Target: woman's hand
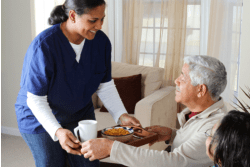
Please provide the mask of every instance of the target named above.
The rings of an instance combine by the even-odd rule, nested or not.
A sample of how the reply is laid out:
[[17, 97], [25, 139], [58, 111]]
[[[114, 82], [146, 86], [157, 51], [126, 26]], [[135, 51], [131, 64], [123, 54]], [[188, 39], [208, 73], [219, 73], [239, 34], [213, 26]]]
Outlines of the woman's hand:
[[157, 142], [163, 141], [170, 140], [172, 132], [172, 129], [170, 128], [158, 125], [156, 125], [154, 126], [146, 127], [145, 130], [149, 132], [154, 132], [158, 134], [158, 139], [154, 140], [153, 141], [149, 143], [149, 147], [150, 146]]
[[129, 115], [126, 113], [123, 114], [119, 117], [121, 118], [119, 118], [123, 126], [124, 125], [133, 125], [141, 127], [141, 125], [139, 121], [140, 120], [138, 120], [134, 117]]
[[81, 144], [79, 140], [75, 137], [71, 131], [67, 129], [59, 128], [56, 132], [55, 136], [56, 135], [58, 137], [59, 141], [60, 144], [63, 149], [68, 153], [75, 154], [75, 155], [79, 155], [81, 156], [80, 148]]
[[97, 159], [102, 159], [108, 157], [110, 154], [114, 141], [108, 139], [102, 138], [98, 138], [100, 139], [92, 139], [85, 142], [80, 145], [82, 145], [81, 152], [84, 156], [85, 158], [89, 158], [90, 161], [93, 161]]

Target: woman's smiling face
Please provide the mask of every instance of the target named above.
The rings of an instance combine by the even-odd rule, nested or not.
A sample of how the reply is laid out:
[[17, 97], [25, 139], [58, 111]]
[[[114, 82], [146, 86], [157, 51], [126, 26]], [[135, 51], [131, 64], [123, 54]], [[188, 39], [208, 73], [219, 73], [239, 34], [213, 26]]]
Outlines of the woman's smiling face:
[[95, 35], [98, 30], [102, 29], [103, 22], [105, 15], [105, 5], [100, 5], [102, 6], [99, 6], [90, 10], [87, 14], [84, 14], [80, 16], [76, 15], [75, 18], [75, 24], [74, 24], [76, 32], [78, 35], [89, 40], [90, 40], [94, 39]]

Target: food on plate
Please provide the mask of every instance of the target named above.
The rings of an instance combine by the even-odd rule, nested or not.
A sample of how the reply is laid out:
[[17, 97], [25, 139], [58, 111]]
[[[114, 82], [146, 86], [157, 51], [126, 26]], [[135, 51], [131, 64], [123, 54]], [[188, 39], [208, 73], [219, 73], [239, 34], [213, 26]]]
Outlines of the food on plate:
[[119, 129], [109, 129], [104, 132], [104, 134], [108, 135], [117, 136], [127, 135], [130, 134], [128, 131], [122, 128], [117, 128]]

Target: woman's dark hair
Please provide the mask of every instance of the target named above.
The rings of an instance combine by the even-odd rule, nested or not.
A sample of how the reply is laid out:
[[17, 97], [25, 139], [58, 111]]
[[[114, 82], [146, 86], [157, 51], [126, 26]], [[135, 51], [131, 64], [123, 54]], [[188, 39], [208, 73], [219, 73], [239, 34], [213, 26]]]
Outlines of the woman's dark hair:
[[92, 9], [99, 6], [103, 5], [107, 5], [106, 4], [104, 0], [66, 0], [64, 4], [56, 6], [52, 11], [48, 20], [48, 23], [51, 25], [57, 24], [66, 21], [68, 18], [68, 14], [70, 10], [74, 10], [76, 13], [76, 14], [80, 16], [87, 13]]
[[[223, 167], [250, 167], [250, 114], [234, 110], [232, 110], [223, 118], [219, 126], [214, 135], [209, 147], [209, 150], [210, 154], [214, 156], [214, 163], [219, 165]], [[214, 153], [212, 153], [211, 149], [214, 142], [216, 146]]]

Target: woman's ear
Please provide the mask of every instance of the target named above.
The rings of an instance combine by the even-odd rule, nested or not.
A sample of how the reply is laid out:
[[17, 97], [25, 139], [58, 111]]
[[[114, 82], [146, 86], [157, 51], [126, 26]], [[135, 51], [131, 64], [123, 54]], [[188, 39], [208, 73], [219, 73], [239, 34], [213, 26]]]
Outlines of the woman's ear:
[[69, 13], [69, 18], [74, 24], [75, 22], [75, 20], [76, 14], [74, 10], [70, 10]]

